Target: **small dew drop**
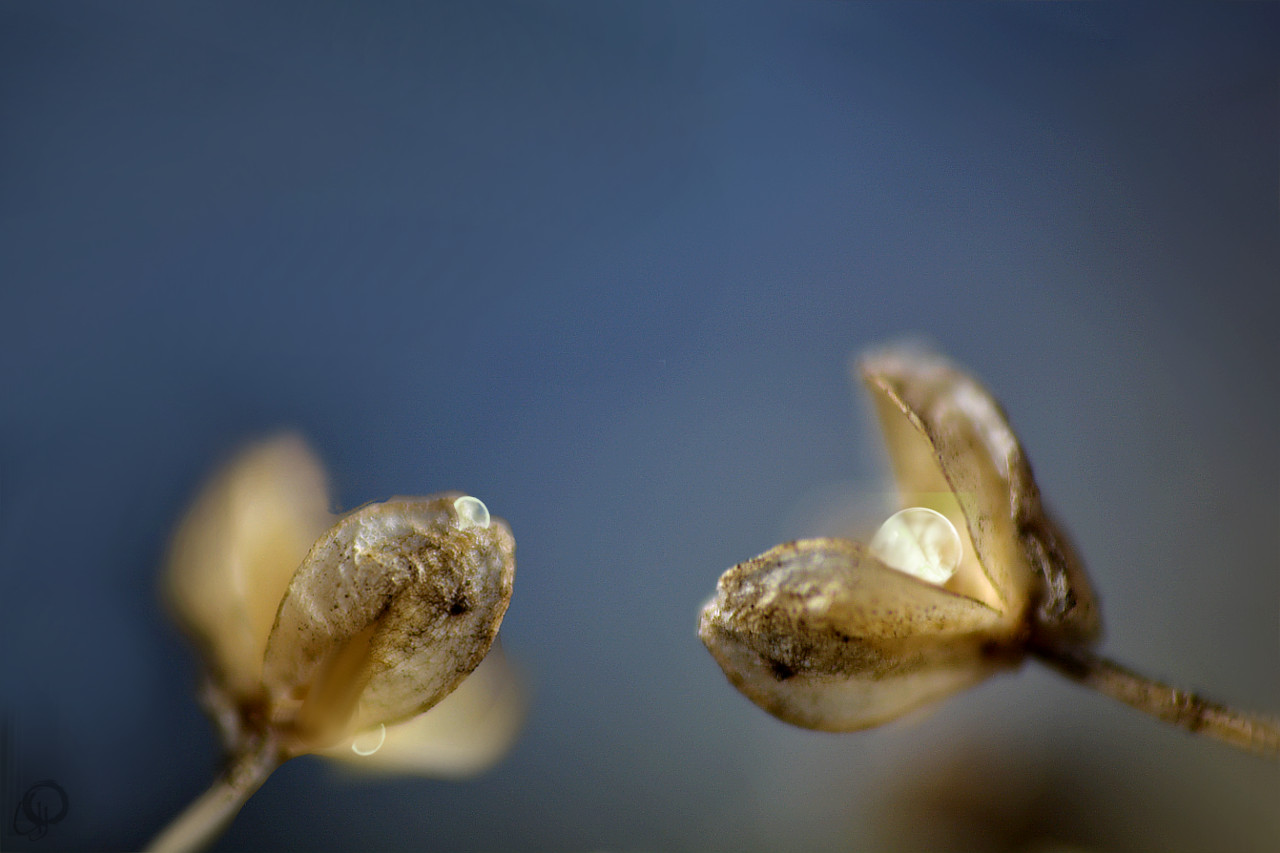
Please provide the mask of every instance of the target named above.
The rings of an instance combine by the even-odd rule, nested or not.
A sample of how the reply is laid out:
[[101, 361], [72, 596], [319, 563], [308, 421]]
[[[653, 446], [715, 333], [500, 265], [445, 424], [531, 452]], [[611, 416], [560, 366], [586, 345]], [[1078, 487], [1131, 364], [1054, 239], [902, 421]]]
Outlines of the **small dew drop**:
[[878, 529], [869, 546], [869, 552], [890, 567], [935, 584], [944, 584], [955, 572], [962, 556], [962, 543], [956, 528], [948, 518], [935, 510], [923, 507], [909, 507], [894, 514]]
[[384, 724], [379, 724], [378, 728], [369, 730], [355, 736], [352, 741], [351, 748], [354, 753], [361, 756], [367, 756], [376, 753], [384, 744], [386, 737], [386, 728]]
[[459, 524], [461, 528], [473, 527], [488, 528], [490, 524], [490, 513], [483, 502], [473, 496], [464, 496], [457, 499], [454, 503], [454, 507], [459, 519]]

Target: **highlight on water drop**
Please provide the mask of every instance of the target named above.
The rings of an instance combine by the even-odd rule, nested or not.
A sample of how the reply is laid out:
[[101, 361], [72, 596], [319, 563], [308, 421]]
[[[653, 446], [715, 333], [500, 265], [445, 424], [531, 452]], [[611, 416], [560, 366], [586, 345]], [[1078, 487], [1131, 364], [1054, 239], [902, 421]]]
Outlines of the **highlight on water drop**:
[[377, 728], [359, 734], [352, 739], [351, 748], [354, 753], [361, 756], [368, 756], [378, 752], [385, 742], [386, 738], [386, 728], [384, 724], [379, 724]]
[[909, 507], [894, 514], [878, 529], [869, 546], [869, 551], [888, 566], [934, 584], [943, 584], [952, 577], [958, 567], [962, 554], [962, 542], [954, 525], [947, 517], [932, 509], [924, 507]]
[[463, 496], [454, 501], [454, 509], [458, 516], [460, 527], [464, 528], [471, 527], [488, 528], [490, 524], [490, 514], [485, 504], [477, 498], [470, 496]]

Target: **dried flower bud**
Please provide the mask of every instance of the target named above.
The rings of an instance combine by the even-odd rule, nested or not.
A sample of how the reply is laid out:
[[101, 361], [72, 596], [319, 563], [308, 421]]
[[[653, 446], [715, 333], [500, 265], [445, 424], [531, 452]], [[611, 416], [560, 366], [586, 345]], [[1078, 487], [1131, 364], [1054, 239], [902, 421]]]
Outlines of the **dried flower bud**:
[[[968, 686], [1021, 659], [1023, 639], [1033, 624], [1038, 634], [1088, 642], [1098, 634], [1097, 610], [1087, 579], [1061, 535], [1045, 515], [1026, 459], [998, 404], [979, 383], [938, 356], [917, 350], [894, 349], [868, 355], [859, 365], [882, 425], [902, 502], [912, 516], [897, 518], [868, 548], [840, 539], [813, 539], [782, 545], [725, 573], [701, 615], [699, 635], [734, 685], [769, 712], [796, 725], [827, 730], [852, 730], [876, 725]], [[918, 510], [932, 510], [944, 518], [928, 521]], [[958, 541], [942, 526], [926, 526], [948, 521]], [[954, 572], [941, 571], [942, 564], [955, 562]]]
[[285, 592], [266, 650], [264, 676], [276, 720], [290, 720], [299, 739], [323, 747], [356, 731], [403, 721], [433, 706], [477, 666], [489, 649], [510, 599], [514, 570], [514, 541], [506, 524], [496, 520], [481, 527], [454, 508], [463, 495], [449, 494], [427, 499], [400, 499], [367, 506], [343, 518], [317, 541]]
[[[367, 505], [335, 521], [326, 509], [328, 500], [320, 467], [299, 438], [285, 437], [249, 448], [212, 481], [181, 523], [170, 554], [166, 585], [172, 608], [206, 653], [210, 684], [205, 694], [232, 751], [255, 732], [269, 729], [288, 755], [319, 751], [403, 724], [440, 702], [481, 663], [495, 638], [511, 596], [514, 571], [514, 542], [510, 529], [477, 499], [457, 492]], [[398, 731], [383, 758], [401, 748], [420, 755], [430, 751], [428, 728], [415, 737]], [[520, 709], [522, 703], [510, 690], [497, 694], [509, 709]], [[467, 765], [455, 755], [447, 770]], [[415, 767], [431, 772], [430, 761], [417, 761]], [[492, 738], [476, 747], [490, 752]]]

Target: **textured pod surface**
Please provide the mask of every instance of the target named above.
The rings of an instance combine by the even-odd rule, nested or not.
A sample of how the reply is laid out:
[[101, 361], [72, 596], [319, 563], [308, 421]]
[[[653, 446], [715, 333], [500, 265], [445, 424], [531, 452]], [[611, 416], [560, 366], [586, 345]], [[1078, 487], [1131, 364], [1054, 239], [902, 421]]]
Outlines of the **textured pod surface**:
[[265, 659], [264, 680], [270, 692], [276, 721], [290, 720], [300, 740], [310, 749], [325, 746], [359, 731], [408, 719], [437, 703], [481, 662], [493, 641], [510, 600], [514, 574], [514, 540], [506, 523], [495, 518], [486, 526], [476, 525], [470, 512], [460, 515], [454, 504], [462, 495], [452, 493], [419, 499], [397, 499], [365, 507], [343, 518], [317, 541], [289, 585], [271, 633]]
[[699, 636], [735, 686], [772, 714], [799, 726], [836, 731], [854, 730], [873, 726], [981, 680], [1009, 660], [992, 649], [1000, 645], [1001, 616], [986, 605], [885, 566], [857, 543], [836, 539], [815, 539], [781, 545], [726, 572], [719, 581], [716, 596], [702, 609]]

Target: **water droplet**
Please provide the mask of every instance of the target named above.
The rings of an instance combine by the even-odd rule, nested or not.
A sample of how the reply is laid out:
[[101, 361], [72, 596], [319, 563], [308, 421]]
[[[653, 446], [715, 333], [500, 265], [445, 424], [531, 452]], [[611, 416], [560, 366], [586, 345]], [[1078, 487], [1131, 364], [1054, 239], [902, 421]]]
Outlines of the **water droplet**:
[[935, 584], [943, 584], [955, 573], [962, 555], [962, 543], [956, 528], [948, 518], [935, 510], [923, 507], [910, 507], [895, 513], [878, 529], [869, 546], [869, 552], [890, 567]]
[[464, 496], [457, 499], [453, 504], [459, 520], [459, 526], [463, 528], [472, 527], [488, 528], [490, 524], [490, 513], [483, 502], [473, 496]]
[[351, 748], [354, 753], [361, 756], [367, 756], [376, 753], [384, 744], [386, 737], [386, 728], [384, 724], [379, 724], [377, 728], [360, 733], [353, 738]]

